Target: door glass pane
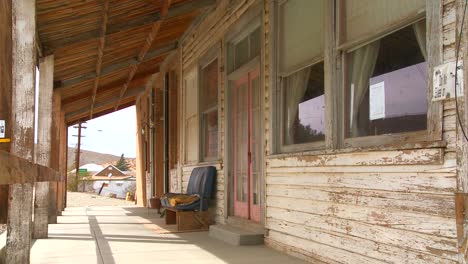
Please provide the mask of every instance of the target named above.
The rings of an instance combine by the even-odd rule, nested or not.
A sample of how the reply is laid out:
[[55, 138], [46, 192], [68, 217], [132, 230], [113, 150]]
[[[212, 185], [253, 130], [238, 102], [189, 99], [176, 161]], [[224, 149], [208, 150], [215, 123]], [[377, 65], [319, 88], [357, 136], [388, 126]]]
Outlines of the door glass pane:
[[234, 130], [235, 138], [234, 136], [235, 160], [235, 177], [237, 177], [237, 185], [236, 200], [244, 202], [247, 201], [248, 183], [248, 158], [246, 154], [248, 153], [248, 105], [247, 90], [248, 88], [247, 83], [245, 83], [236, 88], [236, 97], [234, 119]]
[[260, 103], [260, 92], [259, 85], [260, 83], [258, 75], [252, 81], [252, 136], [251, 148], [252, 156], [252, 203], [256, 205], [259, 204], [259, 180], [261, 160], [260, 159], [261, 147], [260, 124], [261, 126]]

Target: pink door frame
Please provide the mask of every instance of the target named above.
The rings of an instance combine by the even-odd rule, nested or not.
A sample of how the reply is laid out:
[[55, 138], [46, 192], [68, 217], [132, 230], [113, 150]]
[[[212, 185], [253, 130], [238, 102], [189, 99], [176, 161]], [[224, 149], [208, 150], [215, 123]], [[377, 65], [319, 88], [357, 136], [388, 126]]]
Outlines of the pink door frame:
[[[260, 153], [251, 153], [260, 151], [254, 149], [254, 140], [256, 141], [261, 140], [253, 137], [254, 133], [253, 110], [252, 112], [253, 104], [253, 80], [259, 77], [260, 73], [259, 67], [254, 70], [247, 73], [243, 76], [237, 79], [234, 83], [234, 90], [233, 114], [237, 115], [237, 104], [239, 93], [239, 87], [246, 84], [247, 86], [247, 93], [248, 129], [248, 142], [246, 142], [247, 146], [248, 146], [246, 155], [247, 161], [247, 201], [240, 201], [237, 196], [238, 192], [238, 183], [239, 179], [238, 164], [238, 144], [234, 144], [233, 166], [234, 184], [234, 215], [240, 217], [258, 222], [261, 222], [261, 209], [258, 197], [257, 198], [257, 204], [254, 204], [254, 194], [252, 187], [254, 183], [253, 170], [252, 155], [260, 155]], [[234, 142], [238, 141], [238, 130], [237, 117], [235, 116], [233, 121], [234, 127], [233, 131], [234, 133]], [[257, 186], [259, 186], [259, 182], [257, 182]], [[260, 179], [257, 176], [257, 181]], [[259, 170], [257, 173], [260, 174]]]

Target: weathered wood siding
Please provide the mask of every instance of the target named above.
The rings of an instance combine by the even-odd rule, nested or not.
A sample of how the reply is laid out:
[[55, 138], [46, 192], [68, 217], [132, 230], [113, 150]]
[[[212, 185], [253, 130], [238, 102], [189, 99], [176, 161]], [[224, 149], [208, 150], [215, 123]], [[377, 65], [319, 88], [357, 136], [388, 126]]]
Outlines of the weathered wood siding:
[[[219, 128], [220, 160], [214, 164], [218, 169], [216, 200], [214, 207], [218, 222], [223, 222], [227, 215], [226, 209], [227, 195], [225, 191], [227, 179], [224, 156], [226, 141], [224, 134], [226, 122], [224, 107], [226, 83], [223, 71], [226, 64], [223, 50], [225, 46], [223, 37], [245, 12], [257, 2], [263, 3], [263, 35], [262, 69], [264, 81], [264, 110], [265, 159], [264, 170], [265, 186], [264, 224], [267, 231], [266, 242], [269, 246], [316, 263], [457, 263], [459, 259], [458, 250], [454, 195], [457, 190], [456, 118], [454, 100], [444, 102], [443, 119], [443, 142], [432, 144], [416, 144], [393, 148], [360, 150], [346, 150], [273, 155], [270, 128], [275, 126], [271, 122], [272, 110], [277, 109], [270, 97], [275, 81], [271, 74], [271, 62], [270, 1], [225, 1], [219, 1], [216, 8], [189, 31], [181, 45], [181, 78], [196, 65], [201, 56], [214, 47], [221, 47], [219, 62], [220, 67]], [[456, 9], [456, 0], [444, 0], [441, 9], [443, 25], [441, 25], [444, 62], [454, 60]], [[179, 176], [181, 191], [185, 191], [192, 168], [206, 163], [186, 163], [182, 160], [182, 168]], [[182, 103], [185, 95], [181, 87], [180, 94]], [[182, 117], [180, 125], [184, 126]]]
[[[273, 156], [267, 159], [266, 170], [266, 227], [269, 231], [265, 242], [273, 247], [313, 262], [342, 263], [458, 263], [458, 254], [454, 194], [457, 190], [455, 113], [453, 101], [446, 101], [444, 105], [443, 138], [446, 142], [446, 147], [422, 148], [418, 146], [409, 149], [365, 151], [318, 155], [305, 153]], [[443, 62], [454, 60], [455, 18], [455, 1], [443, 1]], [[267, 152], [270, 153], [271, 145], [270, 133], [266, 130]], [[274, 108], [269, 99], [265, 97], [267, 110]], [[269, 73], [268, 56], [263, 71]], [[266, 112], [265, 117], [268, 124], [270, 115]], [[265, 21], [265, 28], [269, 29], [269, 21]], [[268, 52], [268, 37], [265, 51]], [[271, 88], [266, 84], [265, 90]], [[265, 5], [268, 13], [269, 5]], [[269, 76], [265, 76], [267, 84]]]

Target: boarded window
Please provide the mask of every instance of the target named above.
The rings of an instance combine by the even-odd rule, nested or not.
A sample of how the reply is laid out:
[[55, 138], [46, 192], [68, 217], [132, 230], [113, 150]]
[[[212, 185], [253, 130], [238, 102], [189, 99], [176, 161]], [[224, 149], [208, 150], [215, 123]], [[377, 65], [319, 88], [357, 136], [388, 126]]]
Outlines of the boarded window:
[[204, 160], [208, 160], [216, 158], [218, 154], [218, 60], [216, 59], [201, 69], [200, 104], [201, 122], [202, 144], [202, 156]]
[[189, 163], [198, 161], [199, 145], [199, 139], [198, 130], [199, 126], [198, 119], [198, 99], [197, 82], [197, 78], [196, 71], [194, 70], [187, 74], [184, 80], [185, 92], [185, 154], [185, 160]]
[[426, 59], [426, 21], [422, 20], [386, 36], [374, 41], [351, 52], [346, 55], [347, 71], [347, 93], [349, 114], [348, 137], [354, 137], [389, 134], [395, 133], [425, 130], [427, 125], [427, 101], [428, 73]]

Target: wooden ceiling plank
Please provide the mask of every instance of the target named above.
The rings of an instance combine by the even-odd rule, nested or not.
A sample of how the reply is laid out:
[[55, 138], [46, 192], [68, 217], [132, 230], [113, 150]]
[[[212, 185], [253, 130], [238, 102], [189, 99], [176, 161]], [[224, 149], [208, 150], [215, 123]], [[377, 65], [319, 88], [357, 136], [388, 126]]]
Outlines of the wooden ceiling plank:
[[[80, 100], [87, 98], [92, 94], [92, 90], [86, 90], [74, 96], [62, 99], [61, 105], [66, 109], [67, 105], [72, 104]], [[134, 79], [130, 85], [130, 89], [131, 88], [145, 84], [147, 80], [153, 73], [149, 72], [145, 72], [147, 73], [137, 74], [137, 75]], [[120, 81], [116, 81], [116, 82], [111, 83], [108, 85], [100, 87], [99, 91], [102, 92], [106, 92], [112, 90], [120, 90], [124, 82]]]
[[105, 45], [107, 26], [108, 17], [109, 9], [109, 0], [105, 0], [103, 4], [103, 11], [101, 26], [101, 34], [99, 39], [98, 52], [96, 66], [96, 77], [94, 81], [93, 92], [92, 96], [91, 97], [92, 100], [90, 112], [90, 119], [92, 119], [93, 111], [96, 98], [96, 94], [99, 86], [99, 81], [101, 76], [102, 64], [103, 57]]
[[[128, 22], [110, 25], [107, 28], [106, 37], [110, 37], [110, 35], [118, 34], [124, 31], [130, 31], [138, 30], [138, 28], [153, 24], [161, 20], [161, 13], [155, 13], [147, 16], [143, 16]], [[99, 30], [92, 30], [94, 31], [85, 32], [69, 37], [51, 41], [47, 43], [43, 43], [44, 47], [44, 53], [45, 55], [53, 53], [56, 49], [75, 44], [99, 38], [100, 34]], [[193, 11], [199, 9], [209, 7], [215, 4], [217, 0], [198, 0], [181, 4], [171, 9], [167, 14], [166, 20], [167, 19], [173, 18]]]
[[172, 0], [164, 0], [163, 6], [161, 9], [161, 19], [154, 23], [153, 23], [151, 31], [148, 35], [144, 44], [138, 55], [138, 63], [131, 66], [126, 83], [122, 87], [119, 97], [115, 106], [115, 111], [119, 107], [121, 99], [123, 98], [128, 88], [129, 83], [130, 84], [138, 69], [138, 67], [143, 61], [148, 51], [151, 47], [154, 40], [160, 29], [162, 24], [166, 19]]
[[[144, 85], [137, 88], [129, 90], [129, 91], [122, 100], [129, 99], [127, 98], [135, 97], [141, 93], [145, 90], [145, 86]], [[87, 113], [89, 113], [90, 109], [89, 107], [84, 107], [76, 111], [69, 113], [65, 114], [66, 119], [70, 119], [74, 117], [74, 116], [81, 115]], [[110, 109], [112, 105], [117, 102], [118, 98], [114, 98], [114, 99], [106, 101], [107, 102], [96, 103], [95, 107], [96, 109], [109, 106]], [[90, 119], [92, 119], [91, 115], [90, 114]]]
[[[82, 82], [90, 80], [96, 78], [96, 73], [90, 73], [82, 75], [75, 78], [61, 81], [54, 86], [54, 89], [63, 89], [74, 86]], [[101, 76], [103, 76], [119, 70], [125, 69], [134, 65], [138, 63], [138, 60], [134, 58], [123, 62], [113, 64], [107, 67], [104, 67], [101, 72]], [[177, 49], [177, 41], [160, 48], [150, 51], [145, 58], [145, 62], [149, 61], [156, 58], [164, 55]]]

